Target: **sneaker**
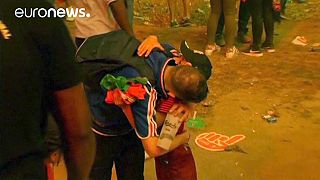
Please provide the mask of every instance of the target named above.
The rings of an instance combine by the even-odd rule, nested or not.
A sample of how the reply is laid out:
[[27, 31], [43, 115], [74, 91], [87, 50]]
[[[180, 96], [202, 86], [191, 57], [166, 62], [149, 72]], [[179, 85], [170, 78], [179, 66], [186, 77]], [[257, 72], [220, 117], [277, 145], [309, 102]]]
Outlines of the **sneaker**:
[[254, 50], [251, 48], [249, 49], [248, 50], [243, 52], [244, 56], [245, 55], [256, 57], [262, 57], [263, 55], [263, 54], [261, 50]]
[[228, 49], [226, 53], [226, 58], [232, 58], [234, 55], [239, 53], [239, 51], [234, 45], [233, 47]]
[[269, 45], [267, 43], [263, 43], [261, 47], [262, 47], [262, 50], [263, 48], [266, 52], [270, 53], [274, 53], [275, 51], [274, 45], [273, 44]]
[[292, 43], [296, 45], [306, 46], [307, 44], [307, 39], [303, 36], [297, 36], [293, 41], [292, 39]]
[[175, 28], [179, 27], [179, 25], [176, 19], [175, 18], [172, 22], [171, 20], [170, 27]]
[[238, 34], [237, 38], [238, 42], [243, 43], [250, 43], [251, 42], [251, 38], [248, 36], [247, 35], [238, 33]]
[[213, 52], [219, 52], [221, 48], [217, 45], [215, 44], [208, 44], [205, 49], [205, 55], [209, 56], [212, 55]]
[[189, 17], [184, 17], [181, 23], [181, 26], [186, 27], [191, 26], [192, 25], [191, 21]]
[[216, 34], [215, 42], [218, 46], [222, 47], [225, 46], [225, 42], [223, 34]]

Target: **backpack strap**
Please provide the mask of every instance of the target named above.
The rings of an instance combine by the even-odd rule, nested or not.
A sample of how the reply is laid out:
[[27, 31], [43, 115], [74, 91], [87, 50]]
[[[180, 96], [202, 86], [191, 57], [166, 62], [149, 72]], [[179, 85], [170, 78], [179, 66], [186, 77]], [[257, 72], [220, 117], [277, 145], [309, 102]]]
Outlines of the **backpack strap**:
[[76, 60], [83, 65], [85, 73], [88, 77], [84, 78], [90, 81], [94, 80], [93, 84], [100, 81], [104, 74], [108, 73], [124, 66], [130, 66], [135, 68], [139, 73], [142, 77], [146, 77], [153, 86], [155, 83], [155, 79], [153, 71], [150, 65], [147, 63], [148, 59], [141, 57], [137, 56], [137, 49], [141, 43], [135, 38], [127, 33], [123, 30], [120, 30], [90, 37], [86, 40], [78, 50], [76, 56]]

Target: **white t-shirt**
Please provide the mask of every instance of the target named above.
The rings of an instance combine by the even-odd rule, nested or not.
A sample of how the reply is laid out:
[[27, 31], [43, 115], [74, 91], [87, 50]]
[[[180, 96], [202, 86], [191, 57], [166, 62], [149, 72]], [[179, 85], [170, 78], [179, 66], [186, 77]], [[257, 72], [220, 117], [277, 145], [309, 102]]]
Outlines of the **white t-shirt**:
[[118, 24], [115, 20], [110, 9], [109, 4], [117, 0], [72, 0], [72, 4], [74, 5], [74, 8], [85, 8], [85, 12], [90, 14], [90, 17], [76, 17], [75, 20], [76, 29], [75, 32], [75, 37], [80, 38], [87, 38], [91, 36], [97, 35], [110, 32], [112, 31], [119, 30], [120, 28]]

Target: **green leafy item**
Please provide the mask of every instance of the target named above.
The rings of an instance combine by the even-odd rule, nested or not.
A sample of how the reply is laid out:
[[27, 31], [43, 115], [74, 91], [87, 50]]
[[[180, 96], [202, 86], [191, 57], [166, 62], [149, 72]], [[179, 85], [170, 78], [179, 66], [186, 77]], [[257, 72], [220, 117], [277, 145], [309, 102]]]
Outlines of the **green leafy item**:
[[146, 85], [148, 81], [149, 80], [145, 77], [125, 78], [127, 77], [122, 76], [118, 76], [116, 77], [110, 74], [106, 74], [100, 82], [100, 86], [108, 90], [119, 89], [123, 92], [126, 92], [130, 86], [130, 83], [138, 83], [144, 85]]

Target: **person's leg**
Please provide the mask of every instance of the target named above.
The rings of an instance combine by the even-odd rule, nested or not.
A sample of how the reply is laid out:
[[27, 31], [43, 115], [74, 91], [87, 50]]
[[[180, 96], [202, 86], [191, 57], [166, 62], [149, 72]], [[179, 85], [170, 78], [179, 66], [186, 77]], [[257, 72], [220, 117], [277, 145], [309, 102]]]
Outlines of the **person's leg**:
[[266, 34], [266, 38], [263, 44], [263, 48], [267, 48], [265, 49], [269, 52], [274, 52], [274, 46], [273, 42], [274, 32], [274, 24], [273, 13], [272, 4], [273, 0], [263, 0], [263, 18], [264, 26]]
[[96, 134], [96, 154], [94, 163], [90, 173], [90, 179], [93, 180], [111, 179], [112, 168], [113, 164], [116, 154], [120, 149], [119, 147], [122, 143], [119, 143], [119, 137], [117, 136], [113, 136], [107, 137], [99, 135]]
[[250, 56], [259, 57], [263, 56], [263, 54], [261, 50], [261, 39], [263, 31], [263, 19], [262, 15], [263, 11], [263, 0], [248, 0], [248, 6], [250, 14], [252, 18], [252, 28], [253, 40], [249, 50], [242, 52], [246, 55]]
[[141, 141], [137, 136], [134, 131], [133, 131], [128, 134], [121, 137], [122, 150], [120, 151], [119, 152], [115, 161], [116, 171], [118, 180], [126, 180], [130, 179], [139, 180], [143, 180], [144, 178], [144, 165], [145, 155], [143, 146]]
[[170, 23], [171, 27], [178, 27], [179, 25], [177, 22], [176, 17], [175, 19], [176, 15], [176, 8], [175, 4], [176, 2], [172, 0], [168, 0], [169, 11], [170, 15]]
[[182, 0], [184, 10], [183, 13], [184, 13], [183, 16], [184, 16], [182, 21], [181, 24], [182, 26], [187, 27], [185, 26], [189, 26], [193, 25], [191, 23], [189, 9], [189, 0]]
[[220, 46], [224, 46], [225, 45], [224, 34], [224, 25], [225, 27], [224, 19], [224, 15], [222, 10], [220, 16], [218, 23], [215, 37], [216, 38], [215, 41], [216, 39], [215, 43]]
[[248, 3], [246, 2], [240, 1], [239, 15], [238, 26], [238, 41], [242, 43], [248, 43], [252, 40], [247, 36], [248, 28], [247, 28], [250, 17], [250, 15], [248, 7]]
[[226, 52], [226, 58], [232, 58], [238, 51], [235, 47], [234, 40], [236, 29], [236, 19], [235, 21], [236, 15], [236, 9], [237, 11], [236, 4], [236, 0], [223, 0], [223, 10], [225, 18], [225, 38], [227, 51]]
[[257, 49], [259, 52], [260, 48], [261, 41], [263, 30], [263, 17], [262, 15], [263, 11], [262, 7], [263, 5], [263, 1], [261, 0], [248, 0], [248, 5], [249, 9], [252, 19], [252, 29], [253, 39], [252, 46], [252, 50], [256, 51]]
[[189, 0], [182, 0], [183, 2], [184, 13], [184, 17], [189, 18], [190, 18], [189, 7]]
[[234, 45], [234, 39], [236, 28], [236, 22], [235, 18], [236, 14], [236, 0], [223, 0], [223, 9], [225, 20], [225, 35], [226, 47], [228, 48], [232, 48]]
[[224, 14], [222, 10], [221, 12], [218, 23], [216, 33], [216, 35], [223, 35], [224, 28], [225, 24], [224, 19]]
[[208, 21], [207, 28], [207, 41], [206, 54], [209, 55], [214, 51], [216, 50], [215, 47], [215, 36], [217, 28], [218, 20], [220, 16], [222, 7], [222, 0], [210, 0], [211, 10]]

